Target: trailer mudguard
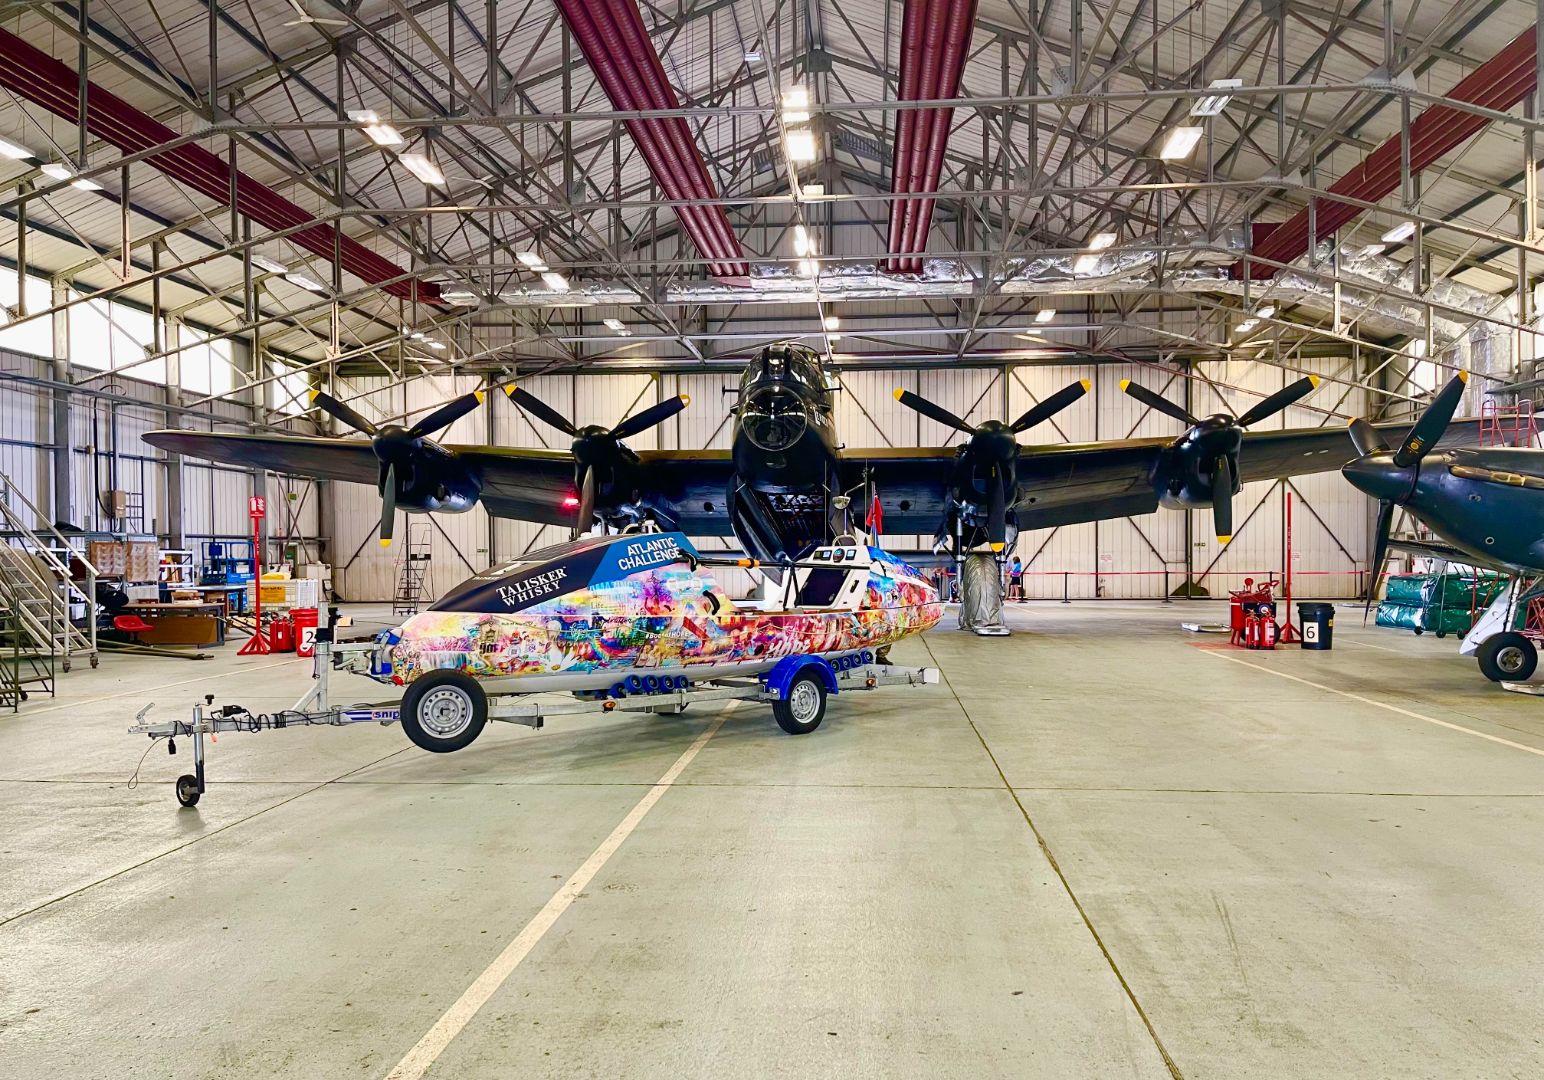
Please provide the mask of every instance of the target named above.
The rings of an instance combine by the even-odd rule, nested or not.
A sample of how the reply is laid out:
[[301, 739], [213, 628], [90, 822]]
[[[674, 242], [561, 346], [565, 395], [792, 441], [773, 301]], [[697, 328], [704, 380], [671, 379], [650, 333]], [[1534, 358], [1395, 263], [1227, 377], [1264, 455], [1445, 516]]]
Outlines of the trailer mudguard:
[[835, 671], [825, 659], [811, 655], [796, 655], [783, 658], [764, 677], [766, 688], [779, 700], [785, 700], [788, 688], [797, 676], [803, 671], [810, 668], [816, 669], [827, 693], [836, 694], [838, 689]]

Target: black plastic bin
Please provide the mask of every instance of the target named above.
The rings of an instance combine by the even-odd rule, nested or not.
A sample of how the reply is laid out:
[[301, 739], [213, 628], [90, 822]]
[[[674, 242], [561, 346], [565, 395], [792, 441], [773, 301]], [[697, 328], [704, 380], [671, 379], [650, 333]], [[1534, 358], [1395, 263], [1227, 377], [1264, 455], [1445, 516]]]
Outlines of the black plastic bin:
[[1334, 606], [1328, 603], [1299, 603], [1297, 607], [1301, 629], [1301, 648], [1308, 650], [1330, 650], [1332, 645], [1334, 618]]

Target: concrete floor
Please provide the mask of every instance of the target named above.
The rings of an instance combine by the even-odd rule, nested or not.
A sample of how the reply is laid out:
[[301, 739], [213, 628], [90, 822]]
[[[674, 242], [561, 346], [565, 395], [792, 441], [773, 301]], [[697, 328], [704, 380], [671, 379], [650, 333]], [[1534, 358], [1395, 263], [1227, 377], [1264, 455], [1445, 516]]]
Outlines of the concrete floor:
[[[762, 707], [735, 709], [480, 1008], [434, 1047], [428, 1077], [1470, 1077], [1539, 1076], [1544, 1055], [1544, 702], [1499, 691], [1446, 641], [1368, 629], [1342, 612], [1334, 652], [1233, 653], [1178, 630], [1181, 618], [1218, 618], [1221, 606], [1086, 603], [1012, 608], [1027, 633], [988, 641], [943, 628], [897, 649], [898, 662], [938, 664], [943, 684], [838, 700], [815, 735], [785, 737]], [[212, 787], [197, 810], [179, 810], [167, 782], [191, 763], [156, 748], [133, 789], [125, 784], [146, 744], [123, 731], [143, 703], [178, 716], [205, 692], [258, 709], [286, 706], [309, 677], [301, 662], [237, 658], [233, 646], [208, 663], [114, 658], [65, 678], [60, 697], [0, 718], [0, 1067], [6, 1077], [384, 1077], [421, 1040], [718, 717], [559, 719], [540, 734], [495, 724], [471, 750], [443, 757], [417, 752], [395, 727], [229, 735], [210, 751]], [[374, 696], [374, 684], [344, 677], [344, 695]]]

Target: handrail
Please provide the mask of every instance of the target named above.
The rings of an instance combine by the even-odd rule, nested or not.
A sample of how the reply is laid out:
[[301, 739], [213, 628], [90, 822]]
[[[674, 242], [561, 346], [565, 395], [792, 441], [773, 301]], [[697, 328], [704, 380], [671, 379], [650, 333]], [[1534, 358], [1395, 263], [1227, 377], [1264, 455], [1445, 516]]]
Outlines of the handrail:
[[[9, 504], [9, 499], [13, 494], [31, 513], [36, 521], [45, 521], [44, 515], [25, 495], [6, 474], [0, 472], [0, 511], [13, 526], [15, 530], [27, 536], [58, 570], [62, 570], [65, 579], [69, 580], [72, 576], [68, 566], [59, 562], [32, 529], [25, 525]], [[42, 527], [63, 547], [72, 550], [68, 541], [51, 523]], [[91, 579], [100, 576], [100, 572], [83, 554], [78, 552], [73, 555], [84, 565]]]
[[[85, 651], [91, 656], [94, 667], [98, 650], [97, 603], [95, 593], [99, 571], [84, 554], [71, 548], [67, 539], [51, 523], [42, 526], [73, 559], [78, 559], [86, 571], [85, 588], [76, 589], [70, 564], [60, 560], [37, 533], [23, 522], [9, 500], [15, 496], [32, 514], [35, 521], [45, 522], [44, 515], [5, 473], [0, 473], [0, 515], [30, 543], [30, 553], [42, 559], [63, 585], [63, 594], [60, 598], [62, 609], [59, 613], [59, 646], [63, 649], [65, 670], [69, 669], [69, 658], [75, 651]], [[84, 630], [74, 627], [70, 619], [70, 593], [73, 588], [82, 595], [87, 613]], [[84, 647], [79, 649], [73, 647], [77, 641]], [[50, 601], [51, 611], [55, 605]]]

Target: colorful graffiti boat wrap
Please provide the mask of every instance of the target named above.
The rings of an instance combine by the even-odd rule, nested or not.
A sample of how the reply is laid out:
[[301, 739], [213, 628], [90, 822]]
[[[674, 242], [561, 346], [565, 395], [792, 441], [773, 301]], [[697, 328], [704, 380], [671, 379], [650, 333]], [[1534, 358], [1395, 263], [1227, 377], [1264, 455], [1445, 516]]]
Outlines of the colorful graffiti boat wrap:
[[403, 685], [433, 670], [456, 669], [475, 677], [592, 676], [584, 680], [561, 679], [567, 689], [583, 681], [597, 686], [633, 673], [720, 673], [725, 667], [763, 670], [782, 657], [798, 654], [832, 654], [885, 645], [934, 626], [943, 612], [935, 589], [917, 570], [875, 547], [835, 547], [816, 554], [831, 565], [805, 568], [804, 603], [761, 605], [732, 599], [718, 584], [684, 535], [675, 532], [587, 538], [545, 549], [467, 580], [428, 610], [403, 623], [390, 654], [390, 680]]

